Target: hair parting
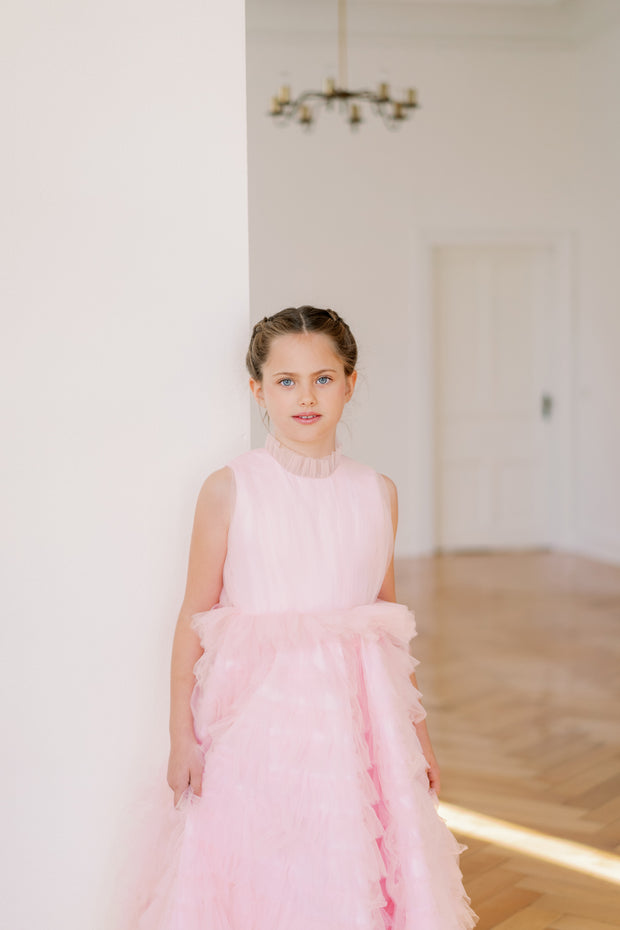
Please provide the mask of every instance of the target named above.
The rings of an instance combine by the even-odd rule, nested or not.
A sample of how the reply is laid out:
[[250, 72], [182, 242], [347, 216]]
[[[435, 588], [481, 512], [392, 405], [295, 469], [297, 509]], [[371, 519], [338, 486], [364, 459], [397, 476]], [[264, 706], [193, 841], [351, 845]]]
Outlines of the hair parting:
[[264, 366], [268, 358], [272, 342], [276, 337], [288, 334], [311, 333], [323, 333], [331, 339], [336, 353], [341, 358], [346, 376], [350, 375], [355, 369], [358, 351], [355, 339], [347, 323], [333, 310], [304, 305], [297, 308], [286, 308], [271, 316], [265, 316], [253, 326], [249, 347], [246, 356], [246, 367], [251, 377], [257, 381], [262, 383]]

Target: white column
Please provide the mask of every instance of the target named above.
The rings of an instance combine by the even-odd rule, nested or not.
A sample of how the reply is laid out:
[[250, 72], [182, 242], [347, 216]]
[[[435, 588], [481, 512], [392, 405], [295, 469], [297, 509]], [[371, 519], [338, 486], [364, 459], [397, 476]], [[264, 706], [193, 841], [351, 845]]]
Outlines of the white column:
[[167, 747], [168, 667], [172, 633], [183, 593], [192, 517], [198, 489], [207, 474], [249, 446], [249, 403], [244, 357], [249, 335], [244, 7], [242, 0], [108, 0], [102, 2], [7, 0], [0, 30], [3, 112], [0, 227], [2, 327], [2, 585], [1, 702], [6, 718], [1, 779], [3, 923], [15, 930], [107, 930], [110, 855], [118, 836], [118, 814], [145, 767]]

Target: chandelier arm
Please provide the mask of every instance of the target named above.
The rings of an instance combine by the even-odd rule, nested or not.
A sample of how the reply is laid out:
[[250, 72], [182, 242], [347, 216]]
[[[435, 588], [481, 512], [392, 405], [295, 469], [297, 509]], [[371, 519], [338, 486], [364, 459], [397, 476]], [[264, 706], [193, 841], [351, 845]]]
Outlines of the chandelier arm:
[[386, 112], [389, 101], [375, 96], [374, 98], [369, 101], [373, 110], [375, 114], [381, 116], [385, 120], [386, 116]]
[[375, 91], [369, 90], [359, 90], [357, 91], [351, 91], [347, 94], [353, 98], [366, 101], [375, 105], [392, 105], [397, 102], [391, 96], [383, 97], [379, 96]]
[[350, 94], [360, 99], [371, 100], [378, 99], [378, 98], [375, 92], [370, 90], [364, 89], [360, 89], [362, 90], [350, 91]]
[[307, 91], [300, 94], [297, 98], [292, 100], [285, 104], [281, 104], [281, 112], [278, 114], [271, 114], [277, 117], [284, 117], [288, 120], [293, 118], [301, 107], [307, 100], [320, 99], [325, 98], [324, 94], [318, 91]]
[[380, 109], [380, 115], [385, 126], [391, 131], [398, 131], [400, 122], [403, 122], [403, 120], [398, 120], [394, 119], [386, 109]]
[[306, 100], [315, 99], [326, 99], [327, 95], [320, 91], [305, 91], [297, 97], [294, 103], [299, 104], [306, 102]]

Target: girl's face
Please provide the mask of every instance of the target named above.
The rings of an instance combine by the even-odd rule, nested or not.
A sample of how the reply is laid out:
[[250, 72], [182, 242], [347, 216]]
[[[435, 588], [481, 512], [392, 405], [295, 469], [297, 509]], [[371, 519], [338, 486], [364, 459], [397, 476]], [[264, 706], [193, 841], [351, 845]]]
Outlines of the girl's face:
[[250, 378], [250, 387], [259, 405], [266, 408], [277, 438], [294, 448], [296, 443], [304, 444], [305, 449], [311, 448], [316, 455], [328, 454], [335, 445], [336, 427], [341, 417], [344, 406], [352, 396], [358, 372], [345, 377], [343, 362], [334, 350], [332, 341], [325, 333], [300, 333], [278, 336], [272, 342], [268, 360], [264, 366], [262, 383]]

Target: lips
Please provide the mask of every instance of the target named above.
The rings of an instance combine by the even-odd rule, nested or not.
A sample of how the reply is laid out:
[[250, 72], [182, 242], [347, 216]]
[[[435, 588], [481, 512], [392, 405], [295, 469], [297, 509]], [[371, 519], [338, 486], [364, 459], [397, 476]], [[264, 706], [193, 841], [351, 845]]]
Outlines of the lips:
[[294, 415], [294, 418], [302, 422], [315, 422], [319, 419], [321, 415], [317, 414], [313, 414], [309, 415]]

